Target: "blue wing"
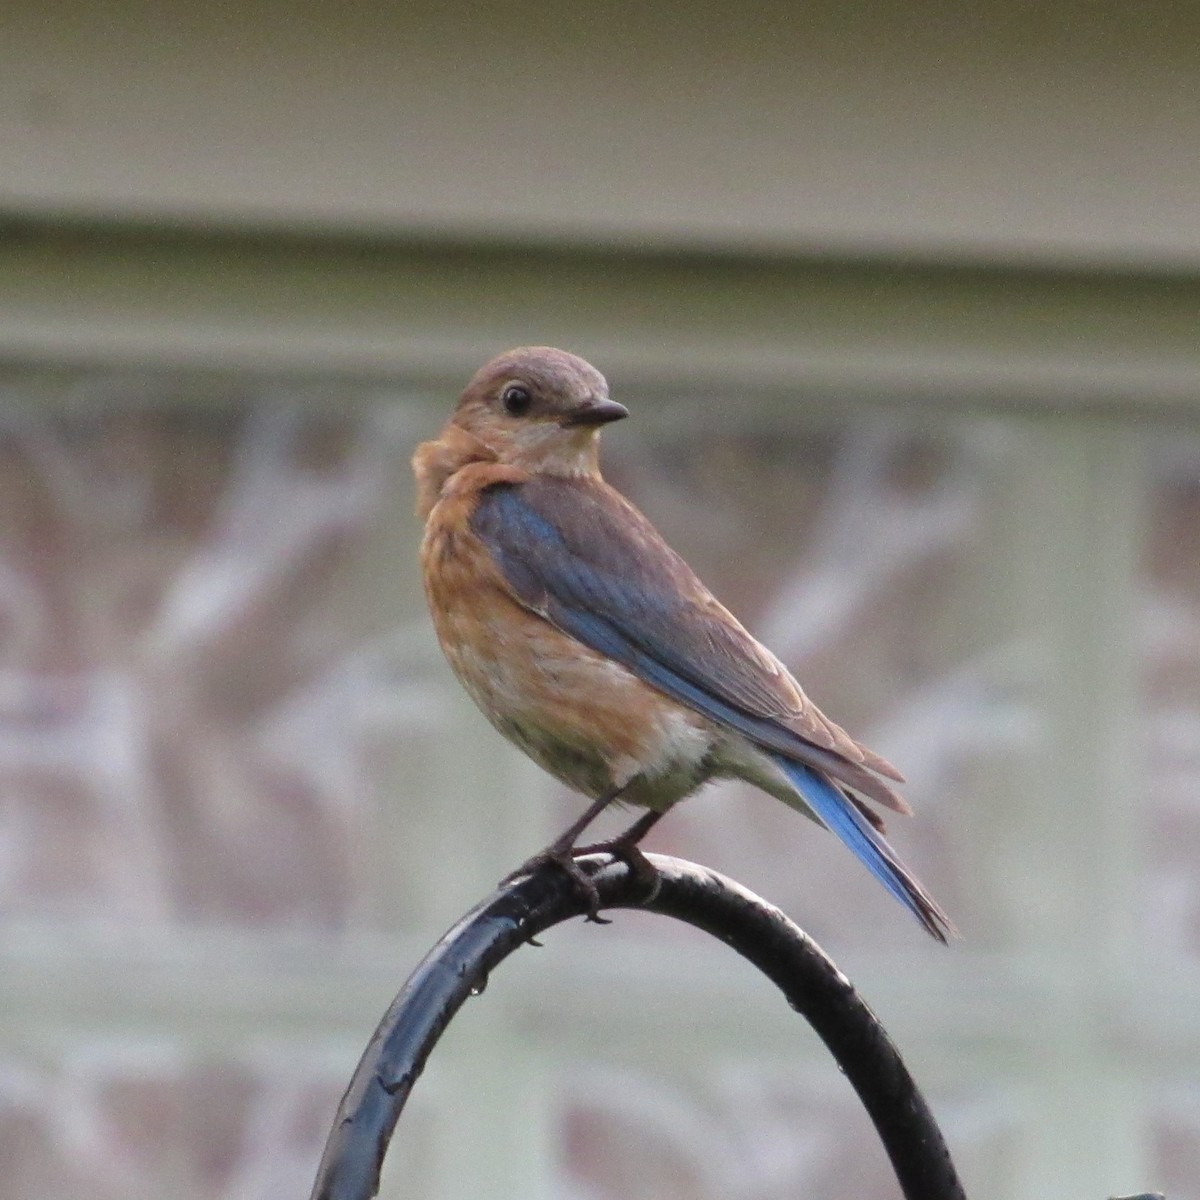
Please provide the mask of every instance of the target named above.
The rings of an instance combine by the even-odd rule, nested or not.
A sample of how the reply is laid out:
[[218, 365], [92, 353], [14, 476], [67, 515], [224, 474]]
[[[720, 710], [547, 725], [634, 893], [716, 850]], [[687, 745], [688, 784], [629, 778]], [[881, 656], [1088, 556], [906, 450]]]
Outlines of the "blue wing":
[[471, 522], [519, 600], [583, 643], [619, 662], [662, 691], [763, 746], [821, 769], [882, 805], [907, 813], [903, 800], [866, 765], [895, 775], [893, 768], [854, 743], [802, 698], [788, 674], [715, 600], [682, 559], [669, 548], [645, 518], [602, 483], [537, 476], [521, 485], [496, 485], [481, 494]]
[[[948, 923], [840, 783], [892, 807], [902, 807], [900, 799], [874, 774], [836, 751], [826, 736], [822, 745], [794, 729], [799, 715], [792, 688], [750, 636], [715, 601], [689, 568], [665, 543], [645, 518], [605, 485], [593, 481], [535, 477], [524, 483], [495, 485], [481, 493], [470, 523], [521, 602], [585, 645], [619, 663], [662, 692], [752, 741], [771, 754], [809, 807], [934, 934], [942, 939]], [[827, 726], [814, 725], [811, 731], [820, 738]]]

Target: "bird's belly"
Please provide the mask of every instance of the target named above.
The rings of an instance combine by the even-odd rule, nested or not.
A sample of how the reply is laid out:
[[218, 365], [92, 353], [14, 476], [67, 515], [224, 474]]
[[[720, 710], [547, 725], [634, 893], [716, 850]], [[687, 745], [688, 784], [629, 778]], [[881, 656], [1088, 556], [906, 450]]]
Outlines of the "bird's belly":
[[709, 774], [708, 759], [716, 736], [705, 719], [659, 693], [622, 666], [599, 655], [502, 596], [486, 608], [470, 612], [465, 606], [442, 606], [434, 611], [439, 637], [450, 664], [470, 695], [496, 728], [554, 776], [592, 798], [623, 787], [622, 801], [663, 809], [697, 788]]

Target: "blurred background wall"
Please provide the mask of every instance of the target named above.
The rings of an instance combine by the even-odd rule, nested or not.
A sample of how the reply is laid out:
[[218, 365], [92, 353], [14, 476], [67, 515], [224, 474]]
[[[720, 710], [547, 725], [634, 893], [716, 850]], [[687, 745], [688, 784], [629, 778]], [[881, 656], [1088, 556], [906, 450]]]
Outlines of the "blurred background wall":
[[[0, 1198], [265, 1200], [305, 1195], [337, 1097], [374, 1022], [429, 941], [578, 809], [483, 724], [437, 657], [420, 597], [408, 459], [482, 360], [514, 343], [556, 343], [593, 359], [636, 418], [606, 434], [606, 468], [732, 607], [790, 663], [825, 710], [906, 770], [917, 818], [893, 823], [895, 842], [963, 928], [961, 944], [936, 948], [831, 839], [744, 788], [713, 789], [662, 824], [652, 844], [726, 869], [791, 912], [854, 977], [901, 1045], [942, 1119], [974, 1200], [1096, 1197], [1158, 1185], [1175, 1200], [1200, 1196], [1200, 11], [1169, 3], [503, 4], [497, 6], [8, 2], [0, 35]], [[508, 965], [455, 1025], [407, 1113], [384, 1179], [389, 1197], [866, 1199], [895, 1193], [847, 1085], [781, 1002], [718, 946], [629, 914], [609, 928], [570, 926]]]

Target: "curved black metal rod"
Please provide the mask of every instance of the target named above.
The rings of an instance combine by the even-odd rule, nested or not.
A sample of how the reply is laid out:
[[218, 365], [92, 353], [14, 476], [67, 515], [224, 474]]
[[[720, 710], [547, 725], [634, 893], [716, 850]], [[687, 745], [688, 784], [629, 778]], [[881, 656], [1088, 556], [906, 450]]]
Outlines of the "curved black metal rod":
[[[784, 914], [732, 880], [706, 868], [676, 858], [647, 855], [660, 876], [654, 884], [604, 854], [577, 860], [596, 884], [603, 908], [636, 907], [680, 919], [712, 934], [753, 963], [781, 989], [790, 1005], [809, 1020], [862, 1100], [884, 1144], [906, 1200], [966, 1200], [938, 1126], [886, 1032], [846, 978], [817, 945]], [[319, 1168], [310, 1200], [367, 1200], [377, 1194], [383, 1156], [402, 1109], [436, 1042], [465, 999], [485, 986], [489, 972], [514, 950], [551, 926], [586, 912], [583, 896], [563, 872], [551, 868], [512, 883], [469, 912], [438, 943], [411, 975], [369, 1042], [340, 1105]]]

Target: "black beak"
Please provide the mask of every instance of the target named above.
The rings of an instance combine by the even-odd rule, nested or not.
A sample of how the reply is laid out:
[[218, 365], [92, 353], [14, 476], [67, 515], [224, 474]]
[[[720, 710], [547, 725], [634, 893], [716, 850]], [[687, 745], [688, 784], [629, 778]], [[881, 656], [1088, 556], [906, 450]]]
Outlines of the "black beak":
[[560, 423], [563, 427], [583, 427], [604, 425], [628, 417], [629, 413], [625, 406], [608, 398], [591, 402], [564, 417]]

